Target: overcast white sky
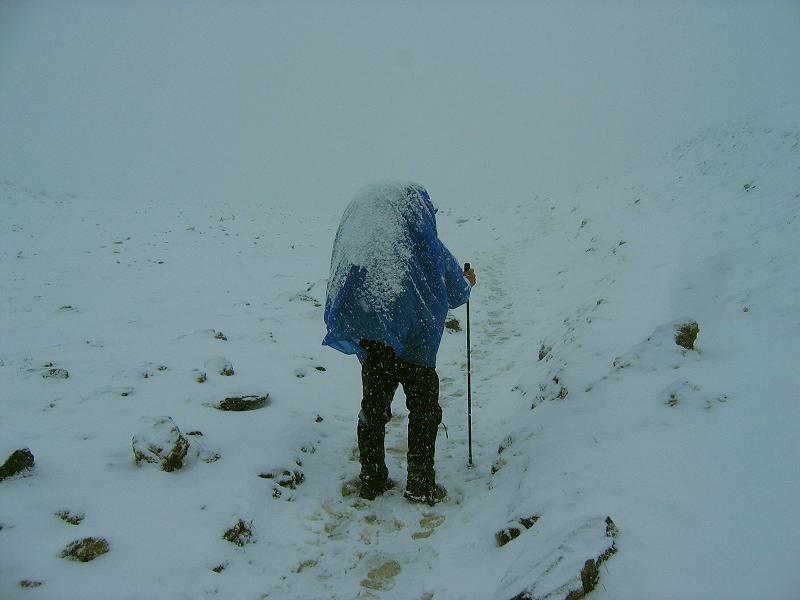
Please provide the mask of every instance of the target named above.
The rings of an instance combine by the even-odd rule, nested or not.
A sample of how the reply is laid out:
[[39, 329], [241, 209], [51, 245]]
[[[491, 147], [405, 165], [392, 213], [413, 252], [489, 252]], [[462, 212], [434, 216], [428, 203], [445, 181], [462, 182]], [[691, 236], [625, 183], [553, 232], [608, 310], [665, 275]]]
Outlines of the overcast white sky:
[[18, 1], [0, 2], [0, 178], [39, 189], [95, 195], [111, 200], [168, 202], [171, 198], [196, 196], [335, 208], [335, 213], [364, 182], [381, 178], [415, 179], [428, 186], [440, 204], [523, 201], [538, 193], [567, 188], [643, 165], [704, 128], [780, 102], [800, 102], [796, 63], [800, 50], [800, 2], [651, 2], [555, 3], [223, 2]]

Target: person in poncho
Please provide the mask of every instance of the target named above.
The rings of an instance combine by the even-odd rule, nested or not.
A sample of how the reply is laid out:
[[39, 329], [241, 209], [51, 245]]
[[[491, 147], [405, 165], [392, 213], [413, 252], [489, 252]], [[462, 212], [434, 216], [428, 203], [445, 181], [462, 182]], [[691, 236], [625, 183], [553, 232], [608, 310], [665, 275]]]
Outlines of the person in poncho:
[[355, 354], [361, 363], [363, 394], [357, 428], [361, 468], [359, 477], [361, 498], [373, 499], [394, 486], [385, 463], [384, 443], [385, 427], [391, 417], [391, 403], [398, 385], [402, 384], [409, 412], [406, 499], [433, 504], [445, 498], [446, 490], [436, 482], [434, 465], [435, 443], [442, 412], [438, 401], [439, 381], [435, 366], [447, 311], [462, 305], [468, 300], [475, 277], [474, 271], [464, 272], [459, 263], [438, 237], [435, 216], [436, 210], [425, 188], [415, 183], [391, 182], [366, 186], [352, 201], [343, 214], [334, 242], [324, 315], [327, 331], [323, 344], [347, 354]]

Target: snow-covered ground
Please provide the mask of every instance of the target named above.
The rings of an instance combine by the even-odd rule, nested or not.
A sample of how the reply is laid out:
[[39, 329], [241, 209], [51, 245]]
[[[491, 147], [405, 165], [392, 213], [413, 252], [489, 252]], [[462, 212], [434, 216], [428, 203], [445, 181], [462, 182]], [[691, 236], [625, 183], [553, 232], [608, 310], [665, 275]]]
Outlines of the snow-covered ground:
[[[217, 597], [338, 598], [365, 597], [508, 598], [536, 584], [546, 565], [563, 558], [576, 578], [584, 561], [598, 554], [597, 526], [609, 515], [618, 526], [617, 554], [604, 563], [598, 597], [791, 598], [799, 527], [793, 513], [800, 497], [797, 436], [800, 344], [799, 211], [800, 129], [786, 129], [777, 113], [702, 134], [676, 149], [655, 168], [562, 198], [541, 197], [507, 211], [441, 209], [441, 237], [473, 240], [470, 258], [481, 276], [472, 299], [475, 468], [466, 468], [464, 333], [446, 333], [439, 363], [446, 426], [438, 445], [438, 471], [453, 500], [435, 508], [409, 505], [397, 490], [371, 503], [341, 495], [342, 483], [356, 475], [354, 424], [360, 395], [357, 361], [318, 346], [328, 254], [336, 219], [233, 203], [199, 207], [95, 205], [83, 198], [2, 184], [3, 246], [2, 451], [31, 447], [37, 462], [31, 475], [2, 482], [2, 597], [80, 598]], [[130, 438], [168, 414], [198, 448], [221, 457], [209, 463], [196, 459], [176, 473], [134, 464]], [[107, 538], [111, 551], [90, 564], [73, 564], [56, 556], [70, 541], [91, 535]], [[387, 442], [392, 474], [403, 481], [405, 409], [398, 401]], [[683, 352], [658, 326], [685, 317], [698, 320], [697, 351]], [[227, 396], [270, 394], [269, 405], [255, 412], [221, 412], [211, 406]], [[493, 536], [515, 518], [538, 515], [537, 525], [500, 549]], [[239, 549], [221, 537], [239, 519], [252, 523], [256, 541]], [[305, 480], [292, 491], [258, 476], [276, 469], [302, 472]], [[63, 510], [86, 515], [79, 525], [66, 524], [54, 514]], [[69, 371], [69, 379], [42, 377], [50, 364]], [[22, 580], [43, 582], [36, 589], [19, 589]], [[234, 376], [218, 374], [230, 362]]]
[[[620, 17], [625, 28], [585, 84], [599, 94], [597, 110], [616, 105], [607, 85], [628, 85], [644, 102], [663, 90], [644, 92], [633, 84], [649, 57], [630, 57], [621, 79], [608, 79], [615, 52], [647, 45], [641, 35], [683, 31], [679, 56], [659, 55], [662, 71], [680, 75], [696, 55], [699, 72], [727, 74], [670, 97], [698, 110], [679, 125], [666, 101], [657, 114], [631, 114], [630, 129], [606, 139], [612, 159], [570, 149], [591, 107], [568, 126], [569, 109], [554, 114], [551, 132], [564, 132], [563, 146], [549, 147], [525, 128], [492, 113], [468, 132], [440, 121], [448, 96], [437, 86], [424, 151], [408, 161], [375, 148], [302, 151], [357, 120], [346, 89], [327, 90], [343, 103], [326, 132], [302, 101], [295, 115], [307, 117], [305, 135], [274, 152], [272, 170], [236, 187], [251, 165], [210, 167], [223, 151], [204, 147], [212, 140], [189, 135], [188, 159], [179, 149], [184, 116], [178, 108], [152, 105], [163, 128], [134, 136], [121, 107], [63, 125], [54, 138], [30, 125], [43, 104], [57, 113], [58, 96], [24, 103], [25, 90], [45, 85], [40, 72], [25, 72], [31, 40], [0, 35], [0, 48], [18, 50], [0, 65], [0, 80], [29, 83], [0, 99], [0, 117], [13, 142], [0, 150], [0, 463], [16, 448], [31, 448], [35, 469], [0, 482], [0, 598], [244, 598], [560, 599], [580, 588], [584, 561], [604, 556], [593, 598], [794, 598], [797, 592], [800, 486], [800, 374], [800, 117], [795, 88], [780, 88], [791, 55], [776, 52], [798, 15], [789, 2], [758, 10], [743, 2], [715, 21], [713, 4], [703, 4], [687, 22], [664, 7]], [[387, 439], [388, 468], [401, 487], [370, 503], [342, 493], [359, 470], [354, 439], [361, 380], [357, 361], [321, 346], [324, 295], [333, 237], [342, 209], [366, 178], [411, 177], [430, 187], [442, 240], [479, 275], [471, 300], [474, 467], [467, 467], [465, 331], [445, 333], [438, 364], [444, 420], [437, 447], [437, 470], [451, 498], [437, 507], [413, 505], [403, 499], [406, 411], [399, 391]], [[451, 64], [453, 81], [512, 82], [520, 71], [474, 74], [470, 57], [482, 17], [508, 28], [523, 65], [531, 21], [474, 8], [457, 25], [454, 46], [385, 49], [395, 69], [430, 85]], [[132, 438], [159, 437], [152, 424], [169, 415], [190, 444], [182, 469], [170, 472], [134, 460]], [[104, 21], [113, 11], [80, 5], [75, 17], [87, 32], [101, 22], [97, 45], [146, 47], [137, 35], [154, 21], [133, 4], [115, 5], [131, 22]], [[36, 13], [14, 3], [1, 7], [21, 28], [47, 25], [57, 48], [83, 48], [93, 36], [71, 39], [57, 25], [58, 3]], [[220, 33], [249, 50], [258, 19], [222, 17], [207, 6], [195, 25], [221, 24]], [[606, 27], [613, 17], [547, 7], [569, 40], [593, 35], [591, 15]], [[374, 105], [358, 135], [398, 134], [400, 122], [374, 132], [384, 106], [410, 117], [364, 81], [351, 81]], [[726, 43], [751, 28], [778, 64], [741, 61]], [[89, 563], [67, 561], [58, 555], [70, 542], [91, 536], [108, 540], [109, 551]], [[347, 21], [355, 7], [318, 15], [271, 6], [322, 35], [324, 18]], [[714, 114], [703, 100], [722, 98], [736, 72], [756, 86]], [[266, 405], [248, 413], [215, 409], [227, 396], [269, 395]], [[92, 95], [59, 71], [65, 115]], [[676, 346], [671, 323], [695, 320], [700, 327], [694, 351]], [[386, 6], [363, 13], [368, 24], [414, 21], [408, 12]], [[168, 52], [178, 73], [197, 86], [190, 53], [196, 45]], [[224, 142], [249, 133], [242, 114], [215, 124]], [[566, 192], [563, 179], [572, 170], [592, 173], [595, 182]], [[78, 78], [101, 82], [95, 55], [73, 53], [87, 60]], [[241, 520], [252, 530], [239, 547], [222, 536]], [[165, 31], [186, 13], [168, 3], [156, 29]], [[128, 149], [102, 154], [114, 122]], [[658, 155], [635, 158], [655, 131], [662, 131]], [[135, 52], [130, 63], [141, 85], [150, 64]], [[283, 110], [310, 89], [302, 86], [275, 99]], [[470, 133], [484, 140], [481, 160], [466, 150]], [[358, 29], [351, 48], [325, 47], [356, 57], [365, 32]], [[316, 92], [326, 75], [324, 60], [306, 83]], [[500, 547], [495, 534], [515, 526], [521, 535]], [[225, 51], [204, 48], [203, 56], [220, 56], [213, 73], [225, 71]], [[213, 109], [214, 95], [189, 105], [189, 113]], [[455, 111], [481, 121], [470, 97]], [[548, 61], [554, 76], [579, 53]], [[505, 116], [524, 117], [524, 102], [517, 96]], [[170, 69], [161, 65], [151, 86], [167, 80]], [[660, 147], [677, 132], [683, 137], [672, 150]], [[131, 106], [131, 121], [142, 123], [142, 106]], [[107, 138], [76, 132], [82, 122]], [[479, 52], [484, 68], [502, 57]], [[116, 80], [97, 89], [122, 95]], [[289, 45], [296, 37], [268, 21]], [[410, 41], [434, 27], [424, 19]], [[384, 58], [364, 57], [368, 72]], [[191, 165], [196, 182], [180, 183]], [[442, 19], [442, 5], [424, 14]], [[179, 77], [175, 89], [196, 89]], [[466, 326], [463, 307], [452, 314]]]

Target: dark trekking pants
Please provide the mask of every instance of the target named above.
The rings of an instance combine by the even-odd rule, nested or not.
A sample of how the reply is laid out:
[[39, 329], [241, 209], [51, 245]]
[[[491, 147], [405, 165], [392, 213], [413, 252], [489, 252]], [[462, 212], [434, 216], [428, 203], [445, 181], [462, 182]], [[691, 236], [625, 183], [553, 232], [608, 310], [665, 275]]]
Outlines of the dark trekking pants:
[[409, 481], [434, 484], [435, 478], [434, 464], [435, 444], [439, 424], [442, 419], [442, 410], [438, 402], [439, 380], [435, 369], [413, 364], [397, 358], [392, 348], [378, 342], [362, 340], [361, 346], [367, 350], [367, 356], [362, 366], [363, 396], [357, 429], [361, 466], [361, 482], [378, 482], [387, 480], [388, 472], [385, 462], [384, 438], [386, 425], [391, 418], [391, 403], [398, 385], [402, 384], [409, 412], [407, 465]]

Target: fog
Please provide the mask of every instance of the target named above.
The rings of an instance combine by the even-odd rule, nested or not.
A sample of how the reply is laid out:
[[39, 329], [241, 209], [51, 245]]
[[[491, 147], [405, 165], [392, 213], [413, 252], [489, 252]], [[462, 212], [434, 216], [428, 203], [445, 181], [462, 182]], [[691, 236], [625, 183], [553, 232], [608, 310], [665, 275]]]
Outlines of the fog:
[[76, 2], [2, 2], [0, 15], [0, 177], [36, 189], [94, 195], [100, 201], [157, 203], [200, 198], [235, 203], [262, 202], [338, 212], [355, 190], [374, 178], [411, 179], [427, 185], [440, 205], [521, 203], [537, 194], [565, 190], [642, 166], [700, 130], [775, 104], [800, 101], [800, 85], [792, 66], [800, 52], [800, 2], [425, 3], [421, 2]]

